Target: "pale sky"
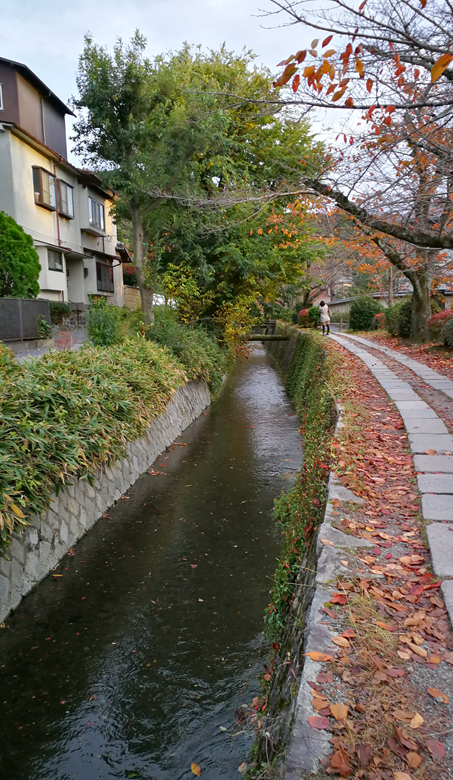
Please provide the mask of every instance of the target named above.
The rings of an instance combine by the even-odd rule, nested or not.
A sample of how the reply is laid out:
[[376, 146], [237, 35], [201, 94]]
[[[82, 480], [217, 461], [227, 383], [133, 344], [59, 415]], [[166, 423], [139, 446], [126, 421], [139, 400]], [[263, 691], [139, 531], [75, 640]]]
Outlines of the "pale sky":
[[85, 33], [91, 31], [96, 43], [112, 46], [118, 36], [128, 41], [137, 27], [148, 38], [148, 56], [180, 48], [184, 41], [217, 50], [224, 41], [229, 49], [240, 52], [245, 45], [259, 55], [259, 61], [273, 70], [280, 61], [293, 52], [309, 44], [312, 36], [301, 26], [267, 30], [262, 27], [278, 24], [278, 20], [258, 18], [261, 9], [272, 10], [271, 0], [164, 0], [40, 0], [1, 0], [0, 55], [27, 64], [62, 100], [67, 101], [75, 91], [75, 75]]

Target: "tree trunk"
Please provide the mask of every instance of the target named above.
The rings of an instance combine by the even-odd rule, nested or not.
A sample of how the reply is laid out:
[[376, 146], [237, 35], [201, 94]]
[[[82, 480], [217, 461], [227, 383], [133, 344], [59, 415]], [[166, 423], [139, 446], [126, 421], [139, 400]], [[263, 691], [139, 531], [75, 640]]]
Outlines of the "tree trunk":
[[144, 240], [145, 238], [144, 234], [143, 217], [139, 208], [133, 208], [131, 211], [131, 216], [133, 236], [133, 243], [134, 263], [141, 299], [143, 319], [146, 324], [152, 324], [154, 321], [154, 291], [147, 284], [145, 280], [144, 268], [145, 264]]
[[431, 281], [429, 272], [427, 266], [419, 269], [411, 275], [411, 281], [413, 286], [412, 303], [412, 315], [410, 336], [411, 340], [421, 342], [426, 342], [429, 336], [427, 322], [430, 316], [430, 287]]

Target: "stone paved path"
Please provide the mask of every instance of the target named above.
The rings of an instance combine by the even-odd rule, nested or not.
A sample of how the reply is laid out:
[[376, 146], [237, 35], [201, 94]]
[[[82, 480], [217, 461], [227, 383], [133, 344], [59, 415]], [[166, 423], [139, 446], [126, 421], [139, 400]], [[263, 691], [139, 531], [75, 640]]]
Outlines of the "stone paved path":
[[414, 391], [409, 383], [402, 379], [383, 362], [364, 347], [381, 352], [408, 368], [428, 385], [453, 399], [453, 381], [422, 364], [395, 351], [359, 337], [331, 334], [330, 338], [357, 356], [364, 362], [398, 408], [408, 434], [410, 447], [413, 455], [419, 490], [421, 494], [423, 519], [427, 524], [426, 528], [434, 574], [442, 580], [442, 589], [450, 619], [453, 625], [453, 438], [440, 416]]

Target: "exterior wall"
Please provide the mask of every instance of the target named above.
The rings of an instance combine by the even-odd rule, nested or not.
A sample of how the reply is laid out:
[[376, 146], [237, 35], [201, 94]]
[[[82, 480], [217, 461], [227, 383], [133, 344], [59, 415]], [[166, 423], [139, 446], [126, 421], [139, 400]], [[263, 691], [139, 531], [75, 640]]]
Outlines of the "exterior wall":
[[48, 268], [48, 260], [47, 247], [38, 245], [36, 248], [38, 253], [41, 266], [41, 271], [39, 277], [40, 292], [38, 297], [53, 300], [67, 300], [67, 288], [66, 265], [64, 255], [62, 257], [63, 267], [63, 271], [53, 271]]
[[[13, 183], [12, 163], [11, 150], [11, 137], [9, 131], [0, 131], [0, 180], [1, 184], [0, 189], [0, 211], [3, 211], [9, 215], [14, 216], [15, 209]], [[0, 113], [0, 122], [1, 120], [1, 112]], [[1, 79], [1, 71], [0, 73], [0, 81]]]
[[42, 143], [46, 143], [44, 137], [41, 104], [41, 97], [38, 91], [27, 81], [26, 81], [20, 74], [16, 74], [19, 111], [19, 126], [25, 130]]
[[66, 160], [67, 158], [66, 129], [64, 116], [50, 104], [51, 103], [44, 99], [42, 103], [45, 144]]
[[207, 384], [203, 382], [189, 382], [175, 393], [164, 413], [155, 419], [143, 438], [127, 445], [125, 458], [109, 467], [105, 466], [95, 474], [93, 488], [86, 479], [78, 481], [54, 497], [49, 510], [41, 515], [22, 535], [15, 537], [8, 551], [9, 559], [0, 558], [0, 622], [5, 619], [27, 593], [53, 569], [68, 551], [100, 517], [139, 477], [152, 463], [155, 459], [210, 403], [210, 396]]
[[10, 64], [6, 63], [0, 62], [0, 83], [2, 84], [3, 102], [3, 110], [0, 111], [0, 122], [9, 122], [18, 124], [19, 120], [19, 109], [17, 88], [16, 73]]

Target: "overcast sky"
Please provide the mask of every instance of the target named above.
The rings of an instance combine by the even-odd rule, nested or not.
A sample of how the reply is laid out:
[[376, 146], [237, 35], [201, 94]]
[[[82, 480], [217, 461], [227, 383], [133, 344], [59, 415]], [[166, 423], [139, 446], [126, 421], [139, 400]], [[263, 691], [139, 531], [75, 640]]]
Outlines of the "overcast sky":
[[0, 55], [27, 64], [65, 102], [75, 91], [75, 75], [85, 33], [90, 31], [97, 43], [112, 46], [118, 36], [128, 41], [137, 27], [147, 38], [149, 56], [180, 48], [184, 41], [216, 50], [224, 41], [230, 50], [241, 51], [244, 46], [251, 49], [259, 56], [259, 60], [273, 70], [279, 62], [295, 50], [303, 48], [310, 43], [310, 34], [300, 26], [275, 29], [262, 29], [279, 23], [277, 19], [259, 19], [260, 9], [273, 10], [271, 0], [63, 0], [1, 0]]

